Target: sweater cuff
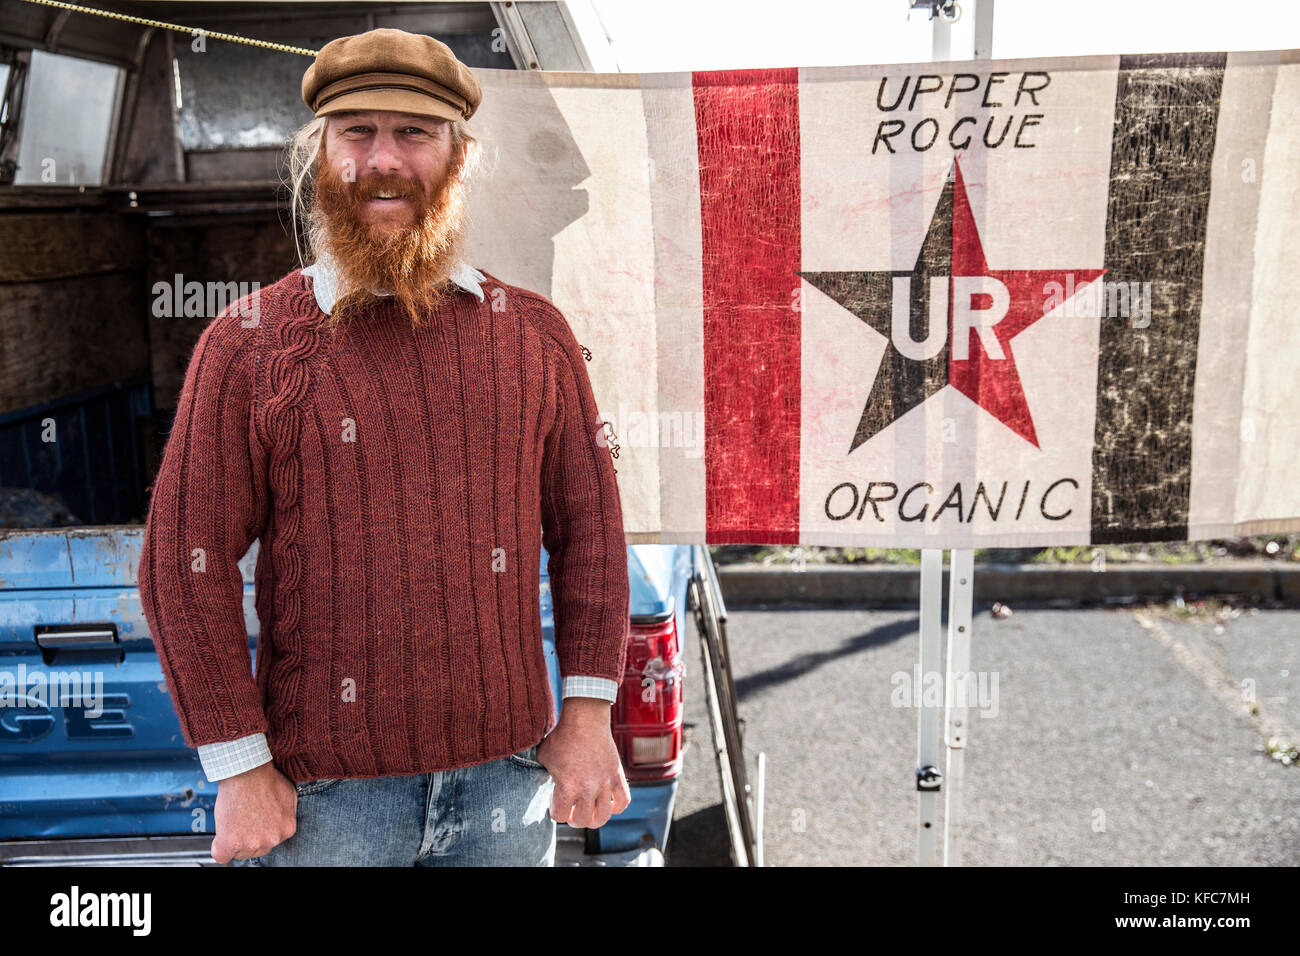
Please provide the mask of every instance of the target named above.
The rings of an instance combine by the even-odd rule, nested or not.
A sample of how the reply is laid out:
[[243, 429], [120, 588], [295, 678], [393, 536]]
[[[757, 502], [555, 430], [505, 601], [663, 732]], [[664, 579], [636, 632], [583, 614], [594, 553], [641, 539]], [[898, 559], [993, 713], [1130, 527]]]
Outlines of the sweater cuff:
[[575, 697], [590, 697], [599, 698], [612, 703], [617, 700], [619, 686], [618, 682], [611, 679], [584, 675], [565, 676], [562, 680], [562, 698]]
[[265, 734], [257, 733], [233, 740], [201, 745], [196, 748], [205, 774], [212, 783], [253, 769], [272, 760]]

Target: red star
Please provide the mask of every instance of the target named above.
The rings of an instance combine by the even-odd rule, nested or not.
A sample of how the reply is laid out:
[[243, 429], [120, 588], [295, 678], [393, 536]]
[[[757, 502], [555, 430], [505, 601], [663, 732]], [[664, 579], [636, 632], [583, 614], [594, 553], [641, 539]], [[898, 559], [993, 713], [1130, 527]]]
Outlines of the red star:
[[[994, 358], [987, 353], [974, 329], [969, 330], [968, 360], [955, 360], [956, 349], [949, 350], [948, 382], [1036, 447], [1040, 448], [1011, 347], [1011, 340], [1046, 314], [1051, 296], [1047, 285], [1055, 281], [1068, 295], [1071, 281], [1076, 292], [1102, 275], [1108, 270], [990, 270], [986, 261], [959, 165], [954, 157], [955, 175], [951, 267], [953, 276], [990, 276], [1002, 283], [1011, 295], [1007, 313], [992, 329], [1002, 350], [1003, 358]], [[949, 327], [951, 335], [957, 335], [952, 320], [954, 302], [949, 301]], [[988, 296], [982, 296], [971, 304], [976, 308], [988, 304]]]

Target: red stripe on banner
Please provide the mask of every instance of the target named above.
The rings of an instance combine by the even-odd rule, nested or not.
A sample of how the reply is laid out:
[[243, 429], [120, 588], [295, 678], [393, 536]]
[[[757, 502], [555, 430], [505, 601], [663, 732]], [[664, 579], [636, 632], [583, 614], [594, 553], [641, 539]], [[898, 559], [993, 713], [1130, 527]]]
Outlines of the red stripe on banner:
[[698, 71], [693, 76], [701, 195], [707, 543], [799, 543], [801, 382], [801, 326], [797, 306], [801, 285], [801, 183], [797, 69]]

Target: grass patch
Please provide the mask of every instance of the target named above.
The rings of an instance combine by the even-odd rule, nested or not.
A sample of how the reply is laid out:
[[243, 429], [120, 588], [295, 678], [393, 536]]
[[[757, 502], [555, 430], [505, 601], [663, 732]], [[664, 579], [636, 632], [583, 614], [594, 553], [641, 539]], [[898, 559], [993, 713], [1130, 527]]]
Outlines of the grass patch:
[[[1094, 565], [1161, 564], [1165, 565], [1204, 564], [1245, 559], [1290, 562], [1300, 562], [1300, 534], [1273, 535], [1192, 542], [1160, 542], [1123, 545], [1082, 546], [1041, 548], [975, 549], [975, 563], [998, 563], [1050, 565]], [[920, 551], [915, 549], [871, 548], [835, 548], [807, 546], [710, 545], [715, 564], [755, 563], [769, 566], [825, 564], [919, 566]]]

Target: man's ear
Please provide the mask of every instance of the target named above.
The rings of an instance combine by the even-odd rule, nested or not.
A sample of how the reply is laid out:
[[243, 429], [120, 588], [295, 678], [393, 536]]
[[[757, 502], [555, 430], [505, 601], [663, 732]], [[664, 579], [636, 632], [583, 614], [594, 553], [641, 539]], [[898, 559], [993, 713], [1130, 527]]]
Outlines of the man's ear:
[[458, 179], [463, 178], [464, 170], [468, 160], [468, 151], [470, 144], [467, 142], [462, 142], [459, 147], [459, 157], [454, 153], [449, 160], [449, 166], [457, 169], [455, 174]]

